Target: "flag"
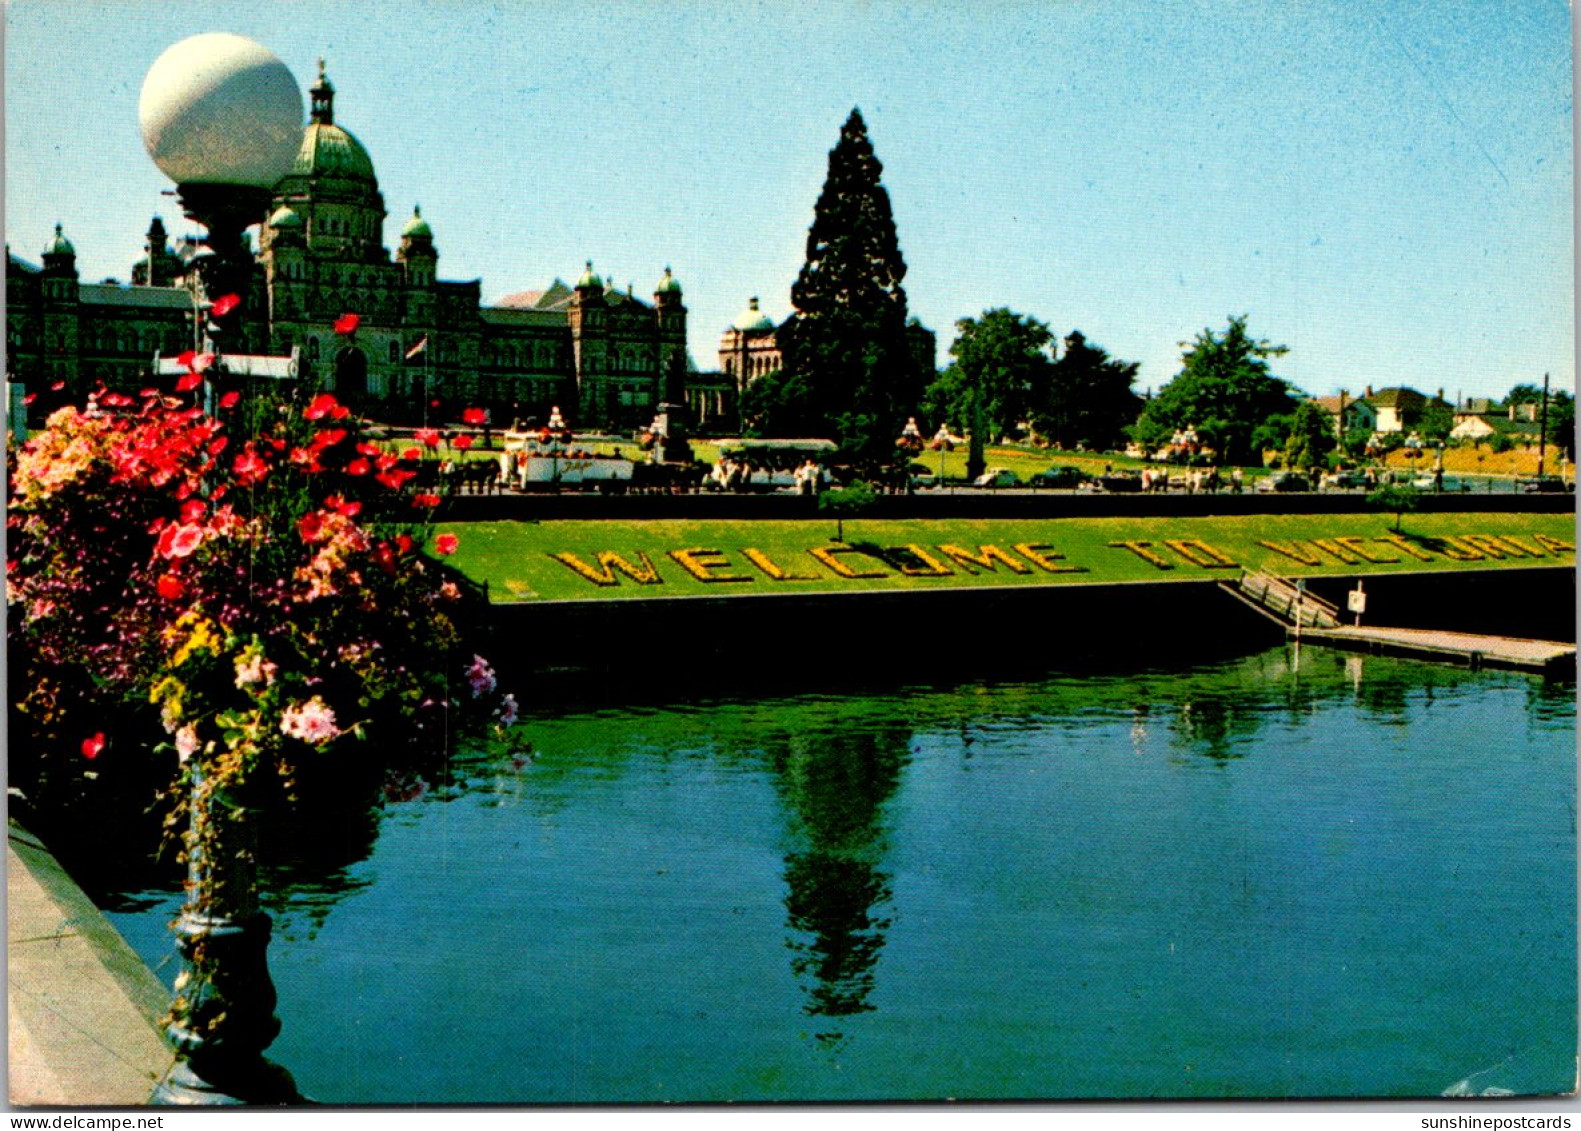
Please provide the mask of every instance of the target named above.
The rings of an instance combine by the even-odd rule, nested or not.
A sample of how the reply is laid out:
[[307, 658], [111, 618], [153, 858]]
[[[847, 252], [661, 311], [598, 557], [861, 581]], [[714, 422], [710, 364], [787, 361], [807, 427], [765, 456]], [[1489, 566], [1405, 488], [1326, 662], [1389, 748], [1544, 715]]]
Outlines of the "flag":
[[427, 345], [427, 337], [423, 336], [405, 355], [405, 359], [409, 360], [426, 351]]

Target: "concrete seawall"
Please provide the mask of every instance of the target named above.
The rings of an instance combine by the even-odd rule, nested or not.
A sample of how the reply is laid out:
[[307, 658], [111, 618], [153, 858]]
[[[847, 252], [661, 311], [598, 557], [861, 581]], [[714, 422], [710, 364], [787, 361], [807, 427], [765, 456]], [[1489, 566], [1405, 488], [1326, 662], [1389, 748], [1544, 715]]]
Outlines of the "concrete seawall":
[[[911, 496], [880, 496], [863, 516], [878, 519], [1019, 519], [1117, 517], [1190, 517], [1214, 515], [1342, 514], [1372, 510], [1358, 492], [1291, 494], [1122, 494], [1071, 492], [1017, 493], [928, 491]], [[448, 499], [439, 517], [445, 522], [670, 519], [703, 520], [797, 519], [817, 516], [817, 500], [789, 495], [692, 494], [603, 496], [570, 492], [561, 494], [460, 495]], [[1441, 495], [1424, 494], [1416, 500], [1419, 512], [1562, 514], [1575, 511], [1574, 494], [1500, 494], [1448, 493]]]
[[7, 849], [8, 983], [8, 1097], [12, 1107], [126, 1107], [146, 1104], [153, 1088], [174, 1060], [156, 1025], [169, 1003], [169, 993], [41, 843], [14, 822], [9, 825]]
[[[900, 677], [997, 674], [1070, 661], [1143, 664], [1163, 658], [1205, 660], [1279, 642], [1284, 632], [1227, 595], [1213, 579], [994, 588], [542, 602], [498, 605], [492, 611], [491, 659], [504, 672], [599, 671], [614, 674], [621, 687], [671, 679], [697, 691], [735, 678], [744, 667], [790, 677], [813, 666], [828, 676]], [[1364, 576], [1372, 623], [1575, 641], [1575, 572], [1566, 566], [1498, 570], [1319, 577], [1308, 580], [1313, 592], [1342, 606], [1357, 576]]]

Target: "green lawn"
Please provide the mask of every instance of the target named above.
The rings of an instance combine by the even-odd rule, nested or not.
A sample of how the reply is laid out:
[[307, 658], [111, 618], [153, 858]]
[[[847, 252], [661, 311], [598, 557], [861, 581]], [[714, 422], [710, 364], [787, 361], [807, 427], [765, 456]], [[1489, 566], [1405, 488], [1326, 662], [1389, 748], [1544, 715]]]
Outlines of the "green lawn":
[[488, 583], [495, 602], [748, 594], [1189, 580], [1231, 577], [1243, 566], [1294, 577], [1574, 564], [1573, 519], [1567, 515], [1499, 514], [1408, 515], [1398, 536], [1390, 514], [1237, 517], [930, 520], [847, 519], [844, 543], [835, 543], [833, 519], [741, 521], [564, 521], [441, 524], [461, 542], [452, 562], [470, 576]]

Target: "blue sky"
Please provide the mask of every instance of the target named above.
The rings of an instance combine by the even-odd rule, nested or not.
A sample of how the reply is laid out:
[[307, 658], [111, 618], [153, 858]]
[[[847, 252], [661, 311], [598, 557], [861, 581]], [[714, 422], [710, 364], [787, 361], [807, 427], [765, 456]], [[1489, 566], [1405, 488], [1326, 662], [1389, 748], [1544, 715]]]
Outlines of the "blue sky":
[[12, 251], [35, 262], [58, 219], [75, 245], [84, 279], [126, 278], [153, 212], [177, 233], [189, 230], [139, 141], [136, 104], [144, 73], [167, 45], [201, 30], [254, 37], [285, 60], [306, 91], [322, 53], [337, 91], [336, 116], [371, 152], [386, 202], [389, 247], [416, 201], [435, 229], [442, 278], [481, 279], [485, 300], [579, 274], [584, 261], [647, 296], [668, 264], [683, 283], [697, 363], [714, 368], [719, 333], [755, 294], [772, 315], [784, 315], [830, 150], [853, 104], [865, 114], [896, 214], [912, 312], [939, 333], [942, 363], [957, 319], [1005, 305], [1141, 363], [1140, 386], [1160, 387], [1179, 369], [1180, 341], [1245, 312], [1255, 333], [1291, 347], [1275, 371], [1313, 394], [1403, 384], [1451, 395], [1494, 395], [1550, 372], [1557, 386], [1574, 388], [1572, 48], [1570, 10], [1561, 1], [1257, 3], [796, 0], [790, 3], [472, 2], [13, 0], [6, 7], [6, 235]]

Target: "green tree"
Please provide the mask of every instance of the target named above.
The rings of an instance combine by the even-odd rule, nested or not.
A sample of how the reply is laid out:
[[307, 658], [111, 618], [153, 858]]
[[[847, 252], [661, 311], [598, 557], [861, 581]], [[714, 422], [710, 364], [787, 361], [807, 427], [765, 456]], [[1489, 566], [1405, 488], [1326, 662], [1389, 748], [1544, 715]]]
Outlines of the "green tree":
[[[1551, 389], [1548, 396], [1546, 433], [1549, 445], [1562, 452], [1567, 460], [1573, 458], [1575, 449], [1575, 429], [1574, 396], [1568, 391]], [[1541, 385], [1522, 384], [1513, 387], [1503, 400], [1506, 406], [1529, 404], [1541, 405], [1543, 397]], [[1541, 420], [1541, 411], [1539, 407], [1537, 419]]]
[[1316, 402], [1308, 400], [1301, 403], [1292, 415], [1284, 449], [1284, 466], [1294, 469], [1309, 470], [1325, 465], [1327, 453], [1335, 447], [1331, 418]]
[[1181, 371], [1148, 403], [1132, 434], [1138, 442], [1152, 449], [1167, 443], [1174, 431], [1193, 427], [1203, 442], [1213, 447], [1223, 463], [1244, 464], [1253, 456], [1253, 434], [1271, 416], [1291, 412], [1295, 402], [1286, 382], [1272, 374], [1268, 359], [1284, 355], [1289, 349], [1247, 334], [1248, 315], [1231, 316], [1223, 333], [1204, 328], [1184, 349]]
[[882, 166], [874, 153], [860, 110], [853, 110], [829, 156], [828, 171], [806, 244], [806, 260], [791, 291], [794, 313], [780, 332], [784, 370], [753, 402], [774, 409], [755, 422], [764, 433], [784, 435], [792, 431], [836, 438], [849, 456], [861, 462], [878, 463], [893, 459], [895, 434], [920, 400], [921, 379], [907, 333], [907, 302], [902, 283], [905, 274], [888, 195], [881, 183]]
[[1065, 339], [1063, 353], [1055, 360], [1046, 383], [1032, 389], [1029, 415], [1034, 428], [1041, 437], [1066, 447], [1084, 445], [1098, 451], [1118, 446], [1127, 428], [1135, 422], [1143, 402], [1133, 389], [1139, 366], [1135, 363], [1112, 359], [1103, 348], [1089, 344], [1080, 330], [1073, 330]]
[[[956, 322], [957, 336], [949, 351], [953, 362], [927, 392], [927, 402], [936, 418], [968, 427], [980, 427], [986, 438], [995, 438], [1014, 432], [1027, 415], [1034, 397], [1045, 394], [1053, 364], [1049, 352], [1053, 337], [1046, 324], [1001, 307], [985, 311], [979, 319], [965, 318]], [[982, 424], [975, 424], [974, 407]]]

